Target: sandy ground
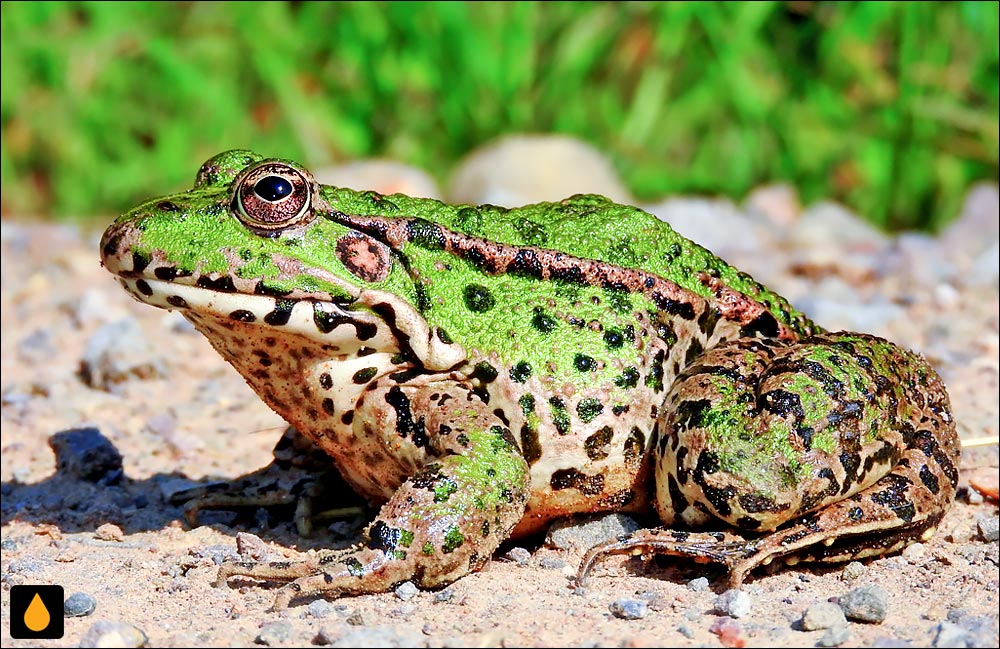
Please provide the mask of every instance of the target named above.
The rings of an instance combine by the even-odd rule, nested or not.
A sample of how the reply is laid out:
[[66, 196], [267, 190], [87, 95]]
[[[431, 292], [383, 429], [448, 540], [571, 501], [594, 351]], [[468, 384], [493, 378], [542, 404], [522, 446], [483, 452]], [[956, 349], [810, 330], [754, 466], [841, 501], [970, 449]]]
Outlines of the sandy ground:
[[[585, 589], [571, 581], [584, 548], [553, 549], [541, 538], [502, 547], [486, 568], [439, 592], [400, 592], [299, 604], [280, 614], [268, 612], [274, 589], [238, 581], [234, 589], [213, 588], [217, 560], [233, 552], [238, 531], [259, 534], [274, 557], [346, 542], [364, 521], [339, 522], [310, 539], [300, 538], [282, 514], [236, 518], [224, 513], [208, 515], [203, 526], [191, 528], [165, 497], [180, 487], [246, 474], [270, 462], [270, 451], [285, 426], [180, 317], [132, 302], [97, 262], [97, 233], [82, 235], [70, 227], [28, 226], [4, 222], [2, 242], [2, 642], [4, 646], [95, 646], [102, 642], [163, 646], [328, 645], [345, 646], [815, 646], [819, 643], [858, 646], [998, 646], [998, 546], [995, 537], [997, 502], [968, 487], [969, 480], [995, 488], [999, 463], [996, 444], [965, 453], [959, 499], [932, 540], [899, 554], [844, 568], [800, 566], [752, 575], [737, 606], [716, 603], [723, 586], [716, 568], [677, 561], [610, 558], [596, 568]], [[841, 266], [803, 269], [788, 255], [771, 259], [779, 268], [764, 280], [791, 298], [811, 292], [832, 272], [859, 293], [885, 292], [899, 312], [877, 332], [924, 351], [939, 367], [949, 386], [962, 437], [969, 439], [998, 434], [998, 294], [995, 280], [969, 284], [945, 278], [948, 290], [898, 281], [909, 269], [866, 274]], [[47, 641], [12, 640], [9, 633], [10, 585], [55, 583], [92, 599], [97, 609], [88, 616], [66, 618], [64, 639]], [[802, 630], [802, 613], [829, 599], [872, 584], [882, 589], [886, 611], [882, 622], [836, 624], [834, 630]], [[57, 469], [50, 435], [90, 425], [122, 455], [123, 472], [86, 473], [101, 460], [69, 448], [66, 465]], [[80, 370], [85, 358], [93, 381], [109, 389], [88, 387]], [[618, 600], [639, 619], [624, 619], [611, 610]]]

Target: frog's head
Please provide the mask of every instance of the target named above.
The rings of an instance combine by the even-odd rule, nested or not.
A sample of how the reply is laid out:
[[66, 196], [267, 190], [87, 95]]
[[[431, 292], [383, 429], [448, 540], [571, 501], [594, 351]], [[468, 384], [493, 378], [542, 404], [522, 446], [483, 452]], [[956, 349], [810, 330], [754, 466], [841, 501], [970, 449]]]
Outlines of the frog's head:
[[[267, 159], [253, 152], [237, 150], [217, 155], [201, 166], [192, 190], [147, 201], [118, 218], [105, 232], [101, 242], [102, 263], [137, 300], [160, 307], [181, 310], [186, 316], [279, 328], [286, 334], [304, 336], [346, 352], [356, 349], [409, 353], [427, 367], [448, 368], [464, 358], [464, 351], [445, 337], [434, 336], [416, 306], [420, 298], [418, 285], [387, 237], [358, 228], [356, 218], [331, 207], [330, 198], [342, 190], [319, 185], [307, 170], [287, 160]], [[378, 215], [378, 194], [350, 194], [368, 199], [366, 213]]]

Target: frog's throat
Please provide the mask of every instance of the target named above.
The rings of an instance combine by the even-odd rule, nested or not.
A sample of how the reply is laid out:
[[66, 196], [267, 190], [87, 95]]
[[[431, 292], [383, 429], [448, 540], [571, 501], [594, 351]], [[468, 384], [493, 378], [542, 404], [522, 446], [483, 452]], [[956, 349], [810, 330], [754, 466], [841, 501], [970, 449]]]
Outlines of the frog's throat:
[[184, 316], [209, 317], [219, 321], [255, 325], [273, 329], [281, 336], [299, 336], [334, 348], [341, 353], [350, 353], [362, 348], [389, 353], [402, 353], [429, 370], [446, 370], [467, 359], [464, 347], [452, 342], [445, 343], [433, 332], [419, 312], [404, 300], [390, 293], [376, 290], [362, 290], [350, 307], [312, 297], [296, 298], [225, 292], [146, 277], [138, 278], [118, 276], [122, 286], [138, 301], [169, 310], [179, 310]]

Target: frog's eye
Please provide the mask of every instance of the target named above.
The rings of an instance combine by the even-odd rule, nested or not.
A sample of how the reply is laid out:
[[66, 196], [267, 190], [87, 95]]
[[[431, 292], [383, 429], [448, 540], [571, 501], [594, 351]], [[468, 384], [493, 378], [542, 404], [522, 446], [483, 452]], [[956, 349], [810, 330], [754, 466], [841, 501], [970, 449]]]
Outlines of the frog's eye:
[[251, 228], [272, 232], [300, 225], [312, 218], [311, 201], [312, 181], [306, 173], [290, 165], [277, 162], [265, 162], [247, 170], [238, 181], [233, 203], [234, 209], [244, 223]]

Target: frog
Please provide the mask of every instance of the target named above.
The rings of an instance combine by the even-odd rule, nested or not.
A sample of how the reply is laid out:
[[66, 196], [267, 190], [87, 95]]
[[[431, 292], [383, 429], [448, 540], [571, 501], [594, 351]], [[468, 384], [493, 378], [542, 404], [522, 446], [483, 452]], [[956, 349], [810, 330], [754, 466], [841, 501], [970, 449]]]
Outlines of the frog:
[[826, 331], [774, 292], [638, 207], [587, 194], [515, 208], [447, 204], [438, 200], [322, 185], [298, 162], [232, 149], [204, 162], [191, 189], [148, 200], [117, 218], [100, 239], [101, 263], [141, 303], [181, 312], [270, 407], [320, 450], [331, 468], [378, 512], [355, 546], [317, 550], [295, 561], [225, 560], [217, 570], [217, 586], [235, 579], [278, 583], [273, 608], [280, 611], [299, 599], [385, 592], [408, 580], [425, 589], [440, 588], [483, 567], [503, 542], [540, 533], [555, 520], [574, 515], [617, 512], [658, 518], [659, 524], [611, 539], [586, 553], [577, 579], [582, 583], [596, 561], [614, 553], [659, 554], [721, 565], [730, 585], [738, 586], [760, 565], [845, 561], [887, 554], [933, 535], [955, 496], [960, 448], [947, 389], [925, 357], [871, 334]]

